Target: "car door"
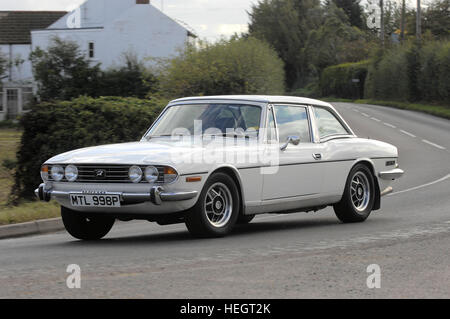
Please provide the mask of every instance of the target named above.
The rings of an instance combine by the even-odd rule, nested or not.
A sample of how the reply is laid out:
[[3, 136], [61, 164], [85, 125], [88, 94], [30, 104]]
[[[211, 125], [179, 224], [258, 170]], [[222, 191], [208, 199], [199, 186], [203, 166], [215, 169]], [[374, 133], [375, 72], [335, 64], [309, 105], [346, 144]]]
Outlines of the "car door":
[[[269, 113], [269, 122], [268, 127], [272, 126], [276, 126], [276, 136], [269, 136], [267, 146], [272, 154], [278, 154], [278, 165], [272, 164], [271, 170], [264, 174], [263, 191], [262, 197], [263, 201], [316, 196], [320, 193], [322, 187], [323, 175], [320, 165], [316, 165], [321, 159], [323, 145], [317, 143], [313, 143], [311, 124], [311, 118], [308, 107], [300, 105], [284, 105], [280, 104], [271, 106]], [[289, 144], [283, 151], [282, 149], [288, 138], [294, 136], [300, 137], [300, 143], [297, 145]], [[272, 120], [275, 124], [269, 124]]]
[[321, 193], [323, 197], [330, 197], [342, 195], [347, 178], [355, 159], [353, 154], [355, 153], [354, 147], [349, 138], [353, 137], [354, 135], [345, 123], [333, 110], [324, 107], [312, 106], [316, 132], [321, 149], [322, 158], [320, 167], [323, 173], [323, 181]]

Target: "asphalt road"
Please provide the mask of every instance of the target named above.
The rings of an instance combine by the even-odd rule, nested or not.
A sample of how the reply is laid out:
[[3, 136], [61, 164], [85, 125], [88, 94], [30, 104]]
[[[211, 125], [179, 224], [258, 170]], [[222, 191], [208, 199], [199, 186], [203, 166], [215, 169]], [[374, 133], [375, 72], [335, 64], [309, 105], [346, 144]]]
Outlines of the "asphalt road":
[[[338, 109], [358, 135], [389, 142], [399, 147], [401, 167], [408, 173], [396, 185], [396, 193], [384, 198], [381, 211], [375, 213], [363, 224], [344, 225], [339, 223], [330, 208], [315, 214], [262, 215], [249, 225], [239, 227], [233, 234], [225, 238], [204, 240], [192, 239], [182, 224], [163, 227], [145, 222], [118, 223], [104, 241], [91, 243], [76, 241], [64, 233], [0, 241], [0, 298], [282, 298], [358, 298], [450, 298], [450, 121], [412, 112], [381, 107], [335, 103]], [[68, 264], [78, 264], [81, 268], [81, 289], [68, 289], [66, 284]], [[380, 265], [381, 272], [381, 289], [367, 288], [367, 267], [372, 264]]]

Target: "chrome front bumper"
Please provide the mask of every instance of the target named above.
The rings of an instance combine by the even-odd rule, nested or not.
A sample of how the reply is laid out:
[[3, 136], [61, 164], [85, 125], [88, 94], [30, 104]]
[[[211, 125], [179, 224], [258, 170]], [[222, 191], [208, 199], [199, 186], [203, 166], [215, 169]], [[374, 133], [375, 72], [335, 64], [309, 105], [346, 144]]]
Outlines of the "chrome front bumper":
[[398, 168], [387, 171], [383, 171], [379, 173], [379, 177], [384, 180], [395, 180], [403, 176], [404, 175], [404, 171]]
[[[189, 200], [194, 198], [198, 195], [198, 191], [182, 192], [165, 192], [164, 188], [160, 186], [154, 186], [149, 193], [116, 193], [118, 192], [110, 193], [99, 193], [99, 195], [107, 195], [109, 194], [120, 195], [122, 204], [137, 204], [147, 202], [151, 202], [156, 205], [160, 205], [164, 202], [169, 202]], [[79, 195], [93, 194], [88, 192], [84, 193], [75, 191], [71, 192], [56, 191], [51, 189], [46, 189], [45, 184], [41, 184], [38, 189], [35, 190], [35, 194], [39, 200], [44, 201], [50, 201], [54, 197], [68, 197], [72, 194], [81, 194]]]

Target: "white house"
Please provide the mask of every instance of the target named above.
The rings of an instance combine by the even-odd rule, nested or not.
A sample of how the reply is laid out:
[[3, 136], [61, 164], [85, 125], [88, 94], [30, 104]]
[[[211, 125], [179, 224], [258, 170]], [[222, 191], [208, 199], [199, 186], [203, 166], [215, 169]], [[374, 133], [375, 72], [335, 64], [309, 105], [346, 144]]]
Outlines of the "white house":
[[0, 53], [7, 62], [5, 74], [0, 74], [0, 120], [11, 119], [15, 118], [26, 109], [33, 96], [32, 92], [34, 87], [31, 63], [28, 58], [31, 52], [31, 29], [45, 28], [55, 22], [68, 12], [19, 11], [0, 11]]
[[[150, 0], [88, 0], [72, 12], [61, 15], [48, 26], [32, 28], [31, 33], [31, 51], [38, 47], [45, 50], [55, 37], [76, 42], [80, 48], [93, 63], [100, 63], [103, 69], [123, 65], [125, 54], [133, 54], [140, 60], [151, 62], [153, 58], [167, 58], [174, 55], [190, 41], [196, 37], [194, 33], [150, 4]], [[4, 109], [12, 111], [12, 114], [23, 112], [23, 98], [19, 98], [17, 102], [17, 111], [13, 112], [10, 99], [3, 97]], [[21, 80], [32, 81], [31, 68], [29, 61], [22, 65]], [[5, 96], [9, 94], [5, 90], [6, 86], [3, 91]]]

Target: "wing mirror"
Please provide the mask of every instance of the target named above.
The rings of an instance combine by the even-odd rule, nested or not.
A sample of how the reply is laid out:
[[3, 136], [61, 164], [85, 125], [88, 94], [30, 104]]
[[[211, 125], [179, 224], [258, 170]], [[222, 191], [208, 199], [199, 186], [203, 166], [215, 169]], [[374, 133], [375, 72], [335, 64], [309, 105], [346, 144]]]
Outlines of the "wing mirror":
[[280, 148], [282, 150], [280, 151], [285, 151], [289, 145], [290, 144], [292, 144], [296, 146], [300, 144], [301, 140], [300, 137], [296, 136], [289, 136], [287, 139], [286, 143]]

